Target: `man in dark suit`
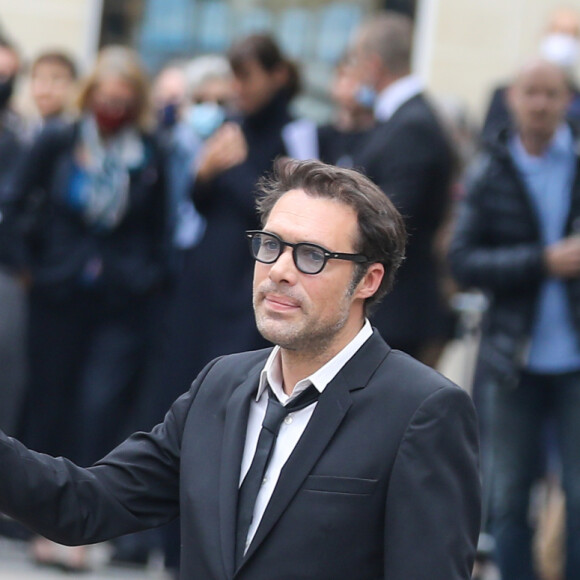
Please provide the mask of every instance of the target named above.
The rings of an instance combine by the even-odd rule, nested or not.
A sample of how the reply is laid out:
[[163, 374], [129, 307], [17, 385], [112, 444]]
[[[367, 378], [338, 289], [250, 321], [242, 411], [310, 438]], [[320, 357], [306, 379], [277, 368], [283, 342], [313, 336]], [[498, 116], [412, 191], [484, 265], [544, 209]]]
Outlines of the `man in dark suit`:
[[352, 48], [352, 55], [364, 83], [360, 95], [367, 102], [374, 100], [376, 126], [352, 156], [352, 166], [360, 168], [388, 195], [405, 219], [409, 235], [406, 259], [398, 274], [398, 281], [393, 291], [376, 311], [372, 321], [390, 344], [431, 365], [437, 362], [438, 355], [449, 334], [450, 318], [440, 287], [439, 261], [436, 255], [434, 241], [447, 215], [454, 162], [451, 145], [436, 115], [424, 93], [422, 81], [410, 72], [413, 31], [413, 23], [407, 16], [391, 12], [385, 12], [362, 24], [355, 37]]
[[402, 352], [391, 350], [366, 319], [367, 310], [388, 291], [404, 252], [405, 235], [402, 219], [384, 194], [362, 174], [316, 162], [283, 161], [278, 164], [274, 178], [264, 183], [259, 206], [264, 230], [247, 233], [255, 263], [253, 300], [258, 329], [276, 348], [220, 357], [206, 366], [187, 393], [175, 402], [163, 422], [147, 434], [137, 433], [92, 467], [84, 470], [67, 461], [34, 453], [0, 432], [0, 510], [58, 541], [69, 543], [94, 542], [164, 523], [181, 514], [183, 579], [315, 580], [469, 580], [480, 521], [476, 420], [470, 396], [445, 378]]

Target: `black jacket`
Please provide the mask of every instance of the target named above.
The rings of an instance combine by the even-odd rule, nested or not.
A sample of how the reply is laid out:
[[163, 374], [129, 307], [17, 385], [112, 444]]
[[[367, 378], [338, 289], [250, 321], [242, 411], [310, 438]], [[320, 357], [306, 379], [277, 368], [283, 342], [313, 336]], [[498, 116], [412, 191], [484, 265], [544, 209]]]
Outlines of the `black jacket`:
[[434, 250], [434, 239], [447, 213], [450, 197], [450, 188], [454, 165], [454, 157], [451, 143], [427, 98], [420, 94], [406, 101], [388, 121], [379, 123], [369, 134], [363, 145], [353, 152], [353, 165], [362, 169], [389, 197], [404, 217], [409, 236], [405, 260], [398, 272], [394, 289], [378, 307], [371, 320], [388, 342], [395, 346], [422, 343], [429, 340], [446, 336], [448, 327], [447, 314], [439, 284], [439, 266]]
[[10, 212], [13, 225], [13, 243], [18, 245], [17, 259], [21, 267], [29, 271], [35, 284], [58, 299], [64, 299], [82, 285], [82, 274], [90, 260], [97, 258], [102, 261], [103, 269], [97, 286], [117, 297], [145, 293], [164, 282], [167, 276], [169, 241], [166, 224], [166, 199], [163, 165], [156, 145], [150, 137], [143, 135], [146, 154], [142, 166], [130, 172], [129, 207], [123, 220], [111, 232], [99, 232], [85, 223], [83, 217], [66, 203], [66, 196], [73, 169], [74, 152], [79, 140], [79, 123], [51, 126], [42, 132], [22, 161], [15, 179], [14, 198]]
[[136, 434], [89, 470], [80, 469], [68, 461], [30, 452], [0, 431], [0, 510], [55, 541], [82, 544], [159, 525], [181, 515], [183, 580], [466, 580], [470, 579], [481, 514], [475, 412], [469, 396], [435, 371], [388, 347], [376, 331], [325, 388], [305, 430], [281, 472], [279, 480], [245, 558], [237, 571], [234, 566], [236, 503], [250, 402], [255, 396], [260, 374], [270, 350], [223, 357], [206, 366], [189, 391], [174, 404], [163, 422], [148, 434]]
[[[469, 171], [466, 196], [459, 208], [449, 254], [452, 273], [463, 286], [480, 288], [488, 294], [490, 304], [485, 317], [480, 355], [481, 363], [503, 383], [515, 385], [527, 353], [539, 289], [547, 275], [544, 262], [544, 249], [537, 212], [507, 148], [508, 131], [504, 130], [495, 141], [488, 143]], [[577, 165], [569, 213], [563, 235], [569, 235], [580, 216], [580, 165]], [[580, 329], [580, 279], [571, 279], [566, 284], [575, 326]], [[576, 151], [580, 152], [578, 141]]]
[[9, 219], [10, 213], [10, 207], [14, 193], [13, 183], [15, 170], [25, 151], [25, 146], [22, 138], [23, 128], [17, 116], [10, 111], [0, 111], [0, 264], [7, 266], [14, 266], [14, 242], [11, 235]]

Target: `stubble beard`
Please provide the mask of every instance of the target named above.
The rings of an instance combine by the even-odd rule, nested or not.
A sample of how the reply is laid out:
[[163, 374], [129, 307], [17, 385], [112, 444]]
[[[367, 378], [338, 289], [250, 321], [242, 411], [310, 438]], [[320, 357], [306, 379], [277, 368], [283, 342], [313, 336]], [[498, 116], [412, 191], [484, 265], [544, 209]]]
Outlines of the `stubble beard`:
[[259, 332], [268, 341], [296, 354], [303, 353], [310, 358], [315, 357], [328, 351], [329, 347], [336, 336], [344, 327], [348, 319], [350, 311], [350, 298], [353, 292], [353, 287], [349, 287], [341, 299], [340, 307], [332, 320], [309, 320], [309, 307], [301, 299], [300, 304], [302, 315], [300, 322], [285, 321], [281, 315], [277, 320], [275, 316], [265, 314], [260, 310], [264, 303], [264, 292], [256, 292], [253, 300], [256, 323]]

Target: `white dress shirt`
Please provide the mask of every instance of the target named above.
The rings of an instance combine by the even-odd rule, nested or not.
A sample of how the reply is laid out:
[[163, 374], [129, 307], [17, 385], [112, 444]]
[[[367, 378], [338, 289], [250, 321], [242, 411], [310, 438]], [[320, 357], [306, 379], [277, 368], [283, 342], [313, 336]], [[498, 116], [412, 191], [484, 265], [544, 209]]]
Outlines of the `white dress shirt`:
[[[350, 343], [322, 367], [308, 377], [298, 382], [290, 396], [284, 393], [281, 368], [280, 347], [275, 347], [268, 359], [261, 373], [257, 394], [250, 407], [244, 452], [241, 466], [239, 486], [240, 486], [252, 463], [268, 402], [267, 385], [269, 385], [280, 402], [285, 405], [312, 384], [321, 393], [332, 380], [372, 334], [371, 324], [367, 319], [363, 327]], [[307, 426], [317, 404], [316, 402], [303, 409], [290, 413], [284, 420], [280, 428], [266, 473], [254, 507], [253, 519], [248, 532], [246, 550], [251, 542], [273, 493], [281, 471]]]
[[379, 94], [375, 103], [374, 114], [377, 121], [387, 121], [405, 102], [424, 91], [424, 85], [421, 79], [414, 75], [408, 75], [392, 83]]
[[307, 119], [299, 119], [289, 123], [282, 128], [282, 138], [287, 152], [290, 157], [299, 160], [319, 159], [318, 138], [318, 125], [312, 121]]

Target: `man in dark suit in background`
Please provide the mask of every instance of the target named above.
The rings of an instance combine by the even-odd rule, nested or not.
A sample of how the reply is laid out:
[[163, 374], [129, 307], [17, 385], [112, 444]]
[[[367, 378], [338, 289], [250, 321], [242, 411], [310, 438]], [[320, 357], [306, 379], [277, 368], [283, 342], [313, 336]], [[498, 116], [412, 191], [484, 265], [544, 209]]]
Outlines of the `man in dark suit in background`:
[[181, 514], [183, 579], [315, 580], [469, 580], [480, 522], [476, 421], [470, 396], [438, 373], [388, 346], [366, 318], [367, 311], [388, 291], [404, 254], [405, 234], [401, 217], [383, 193], [360, 173], [311, 161], [280, 161], [274, 179], [264, 182], [259, 203], [263, 230], [247, 232], [255, 265], [253, 299], [258, 329], [276, 348], [225, 356], [210, 362], [153, 432], [136, 434], [91, 468], [81, 469], [67, 461], [36, 454], [0, 432], [0, 510], [59, 542], [88, 543], [164, 523]]
[[355, 37], [352, 48], [352, 56], [364, 83], [360, 93], [362, 101], [373, 102], [377, 124], [352, 157], [353, 166], [362, 169], [384, 191], [404, 217], [409, 235], [406, 259], [399, 272], [396, 286], [375, 313], [372, 322], [390, 344], [433, 366], [449, 334], [450, 316], [440, 288], [439, 261], [435, 254], [434, 241], [447, 214], [454, 163], [451, 144], [425, 94], [421, 80], [410, 72], [413, 35], [413, 23], [408, 17], [392, 12], [385, 12], [362, 24]]

